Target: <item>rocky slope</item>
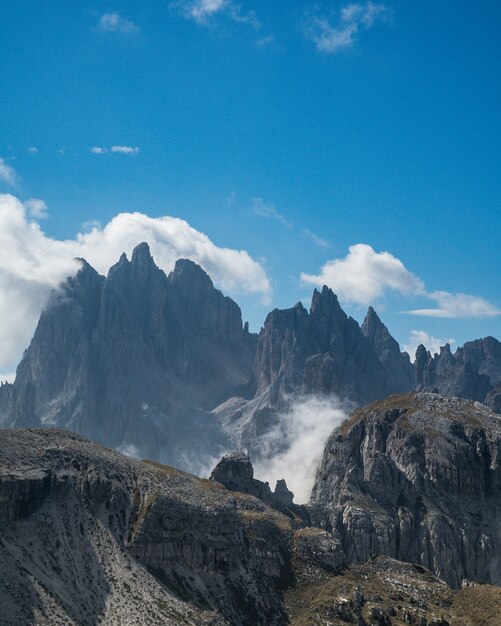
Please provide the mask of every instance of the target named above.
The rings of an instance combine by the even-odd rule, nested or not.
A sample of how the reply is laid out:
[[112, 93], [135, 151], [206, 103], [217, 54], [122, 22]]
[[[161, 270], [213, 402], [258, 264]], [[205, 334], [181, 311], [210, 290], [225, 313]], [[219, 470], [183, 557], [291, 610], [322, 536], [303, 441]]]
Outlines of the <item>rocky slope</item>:
[[271, 625], [287, 623], [283, 593], [294, 579], [293, 555], [327, 574], [340, 565], [335, 539], [320, 529], [303, 536], [299, 524], [265, 505], [261, 500], [243, 493], [233, 493], [217, 482], [200, 479], [166, 466], [138, 461], [96, 445], [66, 431], [21, 429], [0, 431], [0, 586], [1, 622], [3, 626], [36, 624], [46, 626], [72, 625], [193, 624]]
[[446, 398], [432, 394], [420, 393], [392, 397], [355, 411], [348, 421], [335, 430], [327, 442], [310, 502], [326, 513], [322, 524], [341, 540], [346, 559], [353, 563], [363, 563], [375, 554], [384, 554], [397, 559], [422, 565], [454, 587], [459, 587], [465, 579], [501, 585], [501, 418], [481, 404], [455, 398]]
[[[280, 485], [271, 496], [272, 508], [264, 503], [272, 492], [252, 477], [252, 469], [246, 457], [228, 457], [215, 469], [212, 480], [203, 480], [167, 466], [131, 459], [63, 430], [18, 429], [0, 431], [0, 601], [2, 626], [150, 626], [161, 624], [176, 626], [286, 626], [331, 626], [351, 623], [360, 626], [396, 626], [406, 624], [430, 626], [496, 626], [501, 604], [501, 589], [484, 585], [473, 585], [456, 593], [422, 567], [379, 556], [360, 566], [347, 567], [340, 541], [330, 531], [309, 525], [297, 515], [288, 493], [285, 516], [273, 507], [283, 507]], [[214, 479], [220, 478], [242, 492], [230, 490]], [[245, 492], [259, 490], [260, 499]], [[310, 513], [320, 518], [318, 506]]]
[[348, 568], [342, 576], [328, 576], [308, 582], [300, 583], [287, 591], [286, 601], [292, 626], [345, 626], [350, 623], [359, 626], [403, 626], [411, 624], [417, 626], [492, 626], [497, 625], [501, 609], [501, 589], [490, 585], [470, 585], [458, 591], [454, 591], [421, 566], [399, 562], [387, 557], [379, 556], [371, 559], [365, 564]]

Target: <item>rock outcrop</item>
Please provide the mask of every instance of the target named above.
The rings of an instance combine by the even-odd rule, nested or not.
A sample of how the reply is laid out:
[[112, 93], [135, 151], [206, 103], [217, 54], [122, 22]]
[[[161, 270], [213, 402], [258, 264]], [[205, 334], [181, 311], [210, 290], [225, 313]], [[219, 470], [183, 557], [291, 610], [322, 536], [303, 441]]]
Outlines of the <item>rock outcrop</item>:
[[[395, 549], [404, 556], [412, 556], [417, 543], [416, 561], [427, 561], [441, 577], [458, 586], [462, 577], [499, 581], [499, 417], [477, 404], [420, 394], [396, 398], [355, 414], [331, 440], [319, 474], [311, 517], [325, 528], [307, 524], [289, 509], [291, 494], [280, 480], [268, 506], [259, 498], [240, 490], [261, 488], [246, 457], [237, 454], [222, 461], [209, 481], [157, 463], [136, 460], [92, 443], [78, 435], [55, 429], [7, 429], [0, 431], [0, 601], [2, 626], [144, 626], [155, 624], [178, 626], [295, 626], [356, 624], [363, 626], [413, 624], [431, 626], [497, 626], [501, 600], [500, 588], [470, 583], [460, 591], [454, 591], [420, 564], [403, 563], [381, 555], [362, 565], [348, 565], [347, 556], [356, 562], [366, 553]], [[286, 516], [276, 509], [285, 504], [288, 510]]]
[[422, 565], [454, 587], [460, 587], [464, 579], [501, 585], [501, 417], [479, 403], [424, 393], [392, 397], [355, 411], [348, 421], [335, 430], [327, 442], [311, 498], [311, 504], [326, 510], [325, 526], [340, 536], [347, 562], [363, 563], [375, 554], [384, 554], [397, 559]]
[[305, 525], [310, 525], [311, 519], [307, 507], [293, 503], [294, 493], [288, 489], [285, 479], [278, 479], [273, 493], [268, 482], [264, 482], [254, 478], [254, 470], [249, 456], [244, 453], [235, 452], [224, 456], [211, 473], [210, 480], [223, 484], [227, 489], [248, 494], [257, 497], [271, 507]]

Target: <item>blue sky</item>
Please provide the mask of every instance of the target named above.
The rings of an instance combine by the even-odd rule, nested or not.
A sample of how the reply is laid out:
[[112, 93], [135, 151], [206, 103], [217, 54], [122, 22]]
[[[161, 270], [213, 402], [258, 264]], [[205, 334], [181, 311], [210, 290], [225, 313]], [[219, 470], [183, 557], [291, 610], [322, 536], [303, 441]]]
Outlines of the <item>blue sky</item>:
[[[0, 25], [0, 60], [2, 91], [0, 105], [0, 190], [25, 202], [25, 228], [38, 228], [41, 251], [34, 264], [60, 262], [61, 242], [96, 228], [95, 247], [103, 227], [119, 213], [139, 212], [152, 218], [179, 217], [219, 248], [248, 251], [248, 264], [242, 270], [256, 285], [238, 289], [238, 274], [225, 275], [225, 260], [218, 261], [217, 282], [234, 296], [257, 331], [270, 307], [286, 307], [310, 297], [313, 286], [325, 280], [339, 292], [347, 311], [359, 320], [372, 303], [398, 340], [406, 345], [413, 330], [461, 343], [483, 335], [500, 336], [501, 130], [501, 6], [497, 1], [339, 2], [224, 0], [79, 2], [18, 0], [3, 4]], [[41, 283], [55, 281], [52, 265], [37, 285], [37, 298], [30, 293], [27, 321], [46, 296]], [[2, 263], [4, 267], [18, 255], [29, 255], [22, 240]], [[0, 365], [0, 371], [11, 370], [16, 351], [13, 347]], [[13, 281], [4, 277], [2, 299], [7, 303]], [[26, 321], [18, 341], [25, 342], [34, 322]], [[11, 242], [14, 227], [6, 221], [0, 227]], [[158, 227], [156, 222], [148, 222], [138, 237]], [[16, 212], [9, 204], [3, 214], [5, 221]], [[108, 262], [97, 250], [95, 264]], [[168, 246], [171, 239], [162, 235], [160, 245]]]

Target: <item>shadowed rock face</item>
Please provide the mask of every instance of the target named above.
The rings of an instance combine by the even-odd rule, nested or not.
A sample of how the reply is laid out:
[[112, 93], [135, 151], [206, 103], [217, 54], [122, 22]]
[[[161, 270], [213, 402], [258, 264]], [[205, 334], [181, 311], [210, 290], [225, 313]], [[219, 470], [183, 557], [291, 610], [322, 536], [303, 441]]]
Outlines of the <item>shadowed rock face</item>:
[[416, 352], [416, 391], [430, 391], [449, 396], [456, 396], [478, 401], [484, 403], [496, 412], [501, 412], [501, 342], [491, 336], [481, 339], [466, 343], [453, 354], [448, 343], [440, 349], [440, 353], [433, 356], [421, 345]]
[[216, 482], [197, 478], [166, 466], [138, 461], [96, 445], [66, 431], [21, 429], [0, 431], [0, 561], [2, 568], [0, 598], [2, 626], [37, 624], [44, 626], [83, 626], [131, 624], [202, 625], [278, 625], [287, 623], [283, 593], [295, 578], [293, 560], [296, 549], [311, 568], [328, 574], [340, 566], [339, 547], [331, 536], [319, 529], [303, 537], [295, 521], [266, 506], [262, 501], [247, 494], [232, 493]]
[[230, 444], [209, 410], [246, 385], [250, 377], [257, 337], [243, 328], [239, 306], [215, 289], [208, 275], [192, 261], [180, 260], [168, 277], [155, 264], [145, 243], [134, 249], [130, 262], [124, 254], [104, 278], [83, 260], [80, 271], [53, 293], [41, 317], [33, 339], [18, 368], [15, 384], [2, 393], [0, 421], [4, 426], [55, 426], [74, 430], [98, 442], [151, 458], [168, 459], [175, 465], [195, 468]]
[[215, 410], [226, 431], [239, 448], [248, 449], [255, 458], [262, 454], [258, 439], [277, 424], [280, 413], [286, 413], [297, 396], [326, 396], [333, 394], [356, 405], [361, 405], [392, 393], [410, 391], [414, 383], [414, 369], [407, 354], [403, 352], [371, 307], [361, 328], [355, 320], [344, 313], [334, 293], [325, 286], [320, 293], [315, 289], [309, 313], [300, 302], [290, 309], [282, 310], [275, 309], [268, 315], [259, 336], [253, 369], [254, 397], [249, 401], [230, 401]]
[[311, 497], [311, 503], [327, 511], [327, 526], [340, 535], [348, 562], [362, 563], [375, 554], [385, 554], [397, 559], [423, 565], [453, 586], [458, 587], [464, 579], [501, 584], [501, 462], [501, 417], [480, 404], [456, 398], [446, 398], [431, 394], [420, 393], [392, 397], [354, 412], [350, 419], [333, 432], [327, 443]]

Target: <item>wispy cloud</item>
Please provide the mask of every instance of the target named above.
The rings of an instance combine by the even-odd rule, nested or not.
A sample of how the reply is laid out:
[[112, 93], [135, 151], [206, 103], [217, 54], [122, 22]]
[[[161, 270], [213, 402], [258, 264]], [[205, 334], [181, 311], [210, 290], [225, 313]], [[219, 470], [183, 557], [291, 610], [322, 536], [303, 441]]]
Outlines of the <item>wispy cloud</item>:
[[30, 217], [31, 217], [37, 220], [44, 219], [48, 218], [48, 208], [44, 200], [34, 198], [30, 198], [24, 202], [24, 204]]
[[119, 153], [129, 155], [137, 155], [139, 152], [139, 147], [135, 146], [115, 145], [109, 148], [104, 147], [96, 146], [90, 148], [90, 152], [94, 154], [105, 154], [110, 152], [113, 153]]
[[310, 230], [308, 229], [303, 229], [302, 232], [303, 235], [311, 240], [319, 247], [325, 248], [329, 245], [327, 241]]
[[277, 221], [284, 225], [286, 227], [291, 229], [292, 225], [276, 208], [272, 203], [265, 202], [262, 197], [254, 197], [251, 201], [251, 208], [252, 214], [258, 217], [270, 219]]
[[501, 316], [501, 310], [483, 298], [472, 295], [442, 291], [427, 291], [424, 281], [408, 270], [401, 261], [389, 252], [377, 252], [369, 245], [360, 243], [350, 246], [346, 258], [329, 260], [322, 267], [318, 274], [301, 273], [301, 283], [320, 287], [326, 285], [332, 288], [343, 302], [367, 305], [373, 303], [390, 291], [398, 292], [405, 297], [419, 297], [433, 301], [437, 306], [433, 308], [417, 309], [405, 313], [422, 316], [446, 318], [475, 318]]
[[111, 32], [123, 34], [132, 34], [137, 33], [141, 30], [135, 23], [117, 13], [105, 13], [100, 18], [97, 26], [97, 30], [102, 33]]
[[201, 25], [208, 25], [214, 22], [217, 17], [224, 17], [238, 23], [247, 24], [255, 28], [259, 28], [260, 23], [254, 11], [244, 11], [241, 5], [233, 0], [176, 0], [169, 5], [171, 9], [176, 11], [186, 19], [192, 20]]
[[120, 153], [128, 155], [137, 155], [139, 152], [139, 147], [135, 146], [136, 147], [129, 146], [119, 145], [115, 145], [111, 147], [111, 152], [116, 153]]
[[427, 294], [429, 299], [433, 300], [438, 305], [434, 308], [429, 308], [407, 311], [406, 313], [420, 316], [442, 318], [464, 318], [471, 317], [480, 318], [493, 317], [501, 315], [501, 310], [483, 298], [476, 296], [460, 293], [452, 293], [445, 291], [434, 291]]
[[407, 343], [402, 346], [402, 350], [408, 353], [413, 361], [415, 360], [415, 354], [417, 349], [421, 344], [425, 346], [425, 348], [431, 352], [431, 354], [439, 353], [441, 347], [447, 343], [452, 344], [456, 343], [454, 338], [445, 339], [437, 338], [429, 334], [423, 330], [412, 330]]
[[15, 186], [18, 180], [18, 177], [13, 167], [7, 163], [4, 159], [0, 157], [0, 179], [6, 183], [11, 186]]
[[36, 146], [32, 146], [27, 149], [28, 153], [32, 154], [36, 154], [40, 151], [39, 150]]
[[263, 49], [268, 48], [274, 45], [275, 43], [275, 36], [272, 34], [269, 35], [258, 39], [255, 42], [256, 47]]
[[321, 14], [317, 12], [310, 14], [304, 22], [303, 31], [304, 36], [313, 42], [319, 51], [328, 54], [332, 54], [351, 47], [355, 44], [360, 33], [371, 28], [378, 22], [387, 22], [390, 18], [392, 13], [390, 7], [383, 3], [369, 1], [362, 3], [353, 3], [344, 6], [337, 17], [330, 15]]

